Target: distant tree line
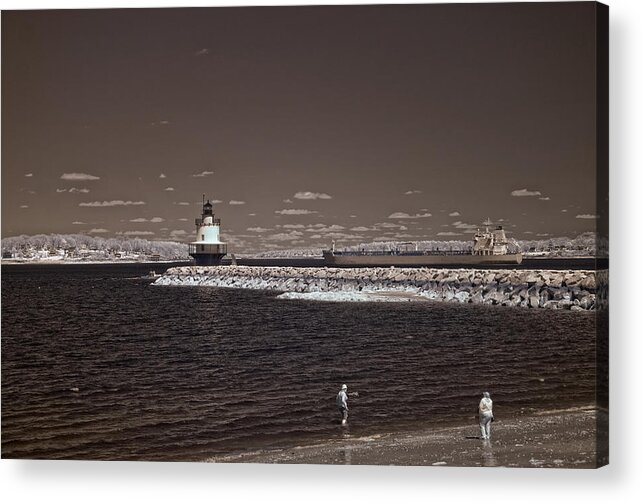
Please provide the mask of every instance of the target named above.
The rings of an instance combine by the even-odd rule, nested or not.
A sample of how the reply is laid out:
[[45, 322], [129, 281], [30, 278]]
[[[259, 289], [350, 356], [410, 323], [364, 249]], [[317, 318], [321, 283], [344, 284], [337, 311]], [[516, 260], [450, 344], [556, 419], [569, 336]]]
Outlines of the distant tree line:
[[[9, 253], [15, 258], [28, 258], [38, 251], [53, 251], [64, 250], [67, 256], [77, 255], [87, 251], [99, 252], [106, 257], [117, 255], [159, 255], [160, 259], [175, 260], [189, 260], [188, 250], [185, 244], [168, 241], [151, 241], [139, 238], [103, 238], [80, 234], [39, 234], [31, 236], [24, 235], [3, 238], [1, 242], [2, 254]], [[575, 238], [561, 237], [533, 240], [509, 241], [509, 252], [544, 253], [554, 256], [594, 256], [596, 252], [596, 233], [582, 233]], [[366, 251], [388, 251], [393, 250], [406, 251], [471, 251], [473, 241], [446, 241], [426, 240], [409, 242], [393, 241], [381, 241], [348, 246], [337, 246], [337, 250]], [[265, 251], [252, 254], [237, 253], [237, 256], [252, 256], [258, 258], [271, 258], [322, 257], [322, 248], [315, 247]]]
[[35, 251], [47, 250], [52, 251], [63, 250], [68, 254], [79, 253], [86, 250], [93, 251], [99, 251], [106, 255], [119, 253], [127, 255], [131, 254], [146, 255], [158, 255], [162, 258], [169, 259], [189, 259], [188, 250], [185, 244], [168, 241], [153, 241], [137, 238], [103, 238], [80, 234], [40, 234], [31, 236], [23, 235], [12, 237], [3, 238], [1, 242], [2, 253], [9, 252], [16, 258], [29, 256]]
[[531, 240], [518, 241], [522, 252], [543, 252], [555, 256], [596, 256], [597, 238], [595, 232], [587, 232], [581, 234], [574, 238], [562, 237], [552, 237], [547, 239]]

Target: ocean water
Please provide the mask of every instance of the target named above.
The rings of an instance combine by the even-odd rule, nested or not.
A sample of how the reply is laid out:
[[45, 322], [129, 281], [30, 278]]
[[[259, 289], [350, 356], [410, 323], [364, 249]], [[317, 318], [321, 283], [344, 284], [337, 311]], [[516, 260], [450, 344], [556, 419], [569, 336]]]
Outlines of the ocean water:
[[512, 416], [533, 411], [591, 405], [595, 403], [595, 317], [593, 313], [434, 303], [344, 303], [278, 299], [275, 292], [189, 287], [158, 287], [143, 277], [152, 269], [162, 272], [161, 265], [28, 265], [2, 267], [2, 458], [202, 461], [217, 455], [331, 440], [342, 435], [334, 397], [343, 383], [359, 396], [350, 396], [350, 433], [354, 435], [473, 422], [481, 392], [488, 390], [494, 399], [496, 416]]

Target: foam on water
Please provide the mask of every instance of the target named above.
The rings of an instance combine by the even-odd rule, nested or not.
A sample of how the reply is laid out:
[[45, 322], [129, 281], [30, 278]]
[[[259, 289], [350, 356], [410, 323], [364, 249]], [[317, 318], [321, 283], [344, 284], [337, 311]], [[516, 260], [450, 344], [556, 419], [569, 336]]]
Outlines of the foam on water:
[[386, 294], [379, 292], [369, 292], [365, 291], [359, 292], [347, 292], [339, 291], [337, 292], [312, 292], [306, 293], [288, 292], [277, 295], [280, 299], [320, 301], [333, 302], [403, 302], [416, 301], [417, 299], [408, 295], [396, 294]]

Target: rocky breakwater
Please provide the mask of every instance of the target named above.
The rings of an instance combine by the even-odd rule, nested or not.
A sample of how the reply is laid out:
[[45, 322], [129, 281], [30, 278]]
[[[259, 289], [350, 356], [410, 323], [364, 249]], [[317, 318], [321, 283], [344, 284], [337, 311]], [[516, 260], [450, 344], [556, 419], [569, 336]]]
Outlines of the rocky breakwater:
[[466, 303], [553, 309], [592, 310], [596, 309], [596, 279], [594, 271], [520, 270], [436, 269], [420, 268], [324, 268], [224, 266], [220, 267], [177, 267], [168, 270], [153, 284], [171, 286], [203, 286], [256, 289], [295, 293], [330, 293], [345, 292], [410, 294], [420, 299]]

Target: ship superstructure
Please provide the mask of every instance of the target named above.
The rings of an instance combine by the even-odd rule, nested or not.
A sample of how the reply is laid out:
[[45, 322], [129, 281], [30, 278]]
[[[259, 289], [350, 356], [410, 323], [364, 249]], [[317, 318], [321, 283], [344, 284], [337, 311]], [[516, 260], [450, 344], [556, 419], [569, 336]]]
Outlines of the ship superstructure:
[[487, 225], [484, 231], [479, 230], [475, 233], [472, 254], [478, 256], [499, 256], [508, 254], [508, 242], [502, 226], [501, 225], [490, 231]]
[[189, 253], [195, 261], [196, 265], [211, 266], [220, 264], [222, 259], [227, 253], [227, 245], [220, 241], [220, 230], [221, 220], [214, 215], [212, 204], [208, 199], [206, 203], [203, 195], [203, 208], [201, 218], [195, 219], [196, 231], [196, 241], [189, 243]]

